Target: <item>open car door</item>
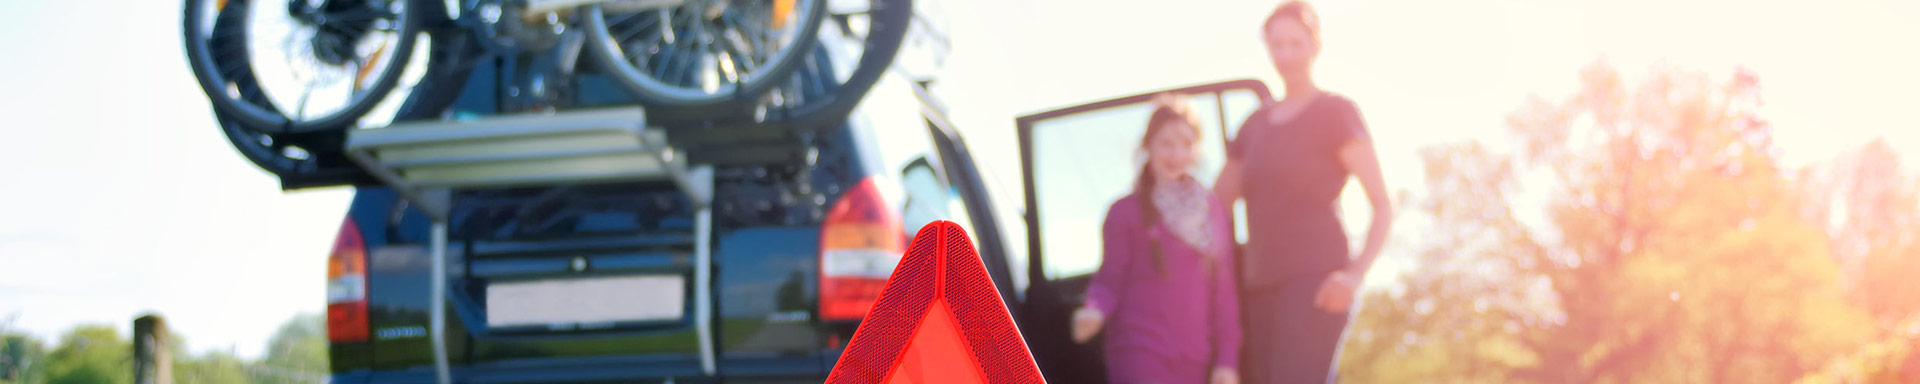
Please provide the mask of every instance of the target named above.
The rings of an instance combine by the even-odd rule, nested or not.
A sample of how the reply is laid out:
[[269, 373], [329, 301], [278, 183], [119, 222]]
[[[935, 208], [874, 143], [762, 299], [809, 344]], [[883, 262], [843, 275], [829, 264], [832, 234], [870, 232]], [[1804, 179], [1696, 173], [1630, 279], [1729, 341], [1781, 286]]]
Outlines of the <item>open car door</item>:
[[1129, 193], [1144, 159], [1138, 147], [1152, 109], [1152, 97], [1162, 93], [1183, 94], [1202, 126], [1201, 149], [1195, 176], [1209, 187], [1225, 162], [1225, 145], [1238, 131], [1240, 124], [1257, 108], [1273, 99], [1265, 85], [1255, 80], [1234, 80], [1115, 98], [1018, 117], [1017, 123], [1024, 181], [1025, 217], [1028, 240], [1027, 278], [1031, 283], [1016, 311], [1025, 338], [1048, 382], [1106, 382], [1102, 348], [1103, 336], [1080, 345], [1070, 341], [1070, 314], [1082, 304], [1091, 277], [1102, 262], [1102, 229], [1107, 209], [1113, 202]]

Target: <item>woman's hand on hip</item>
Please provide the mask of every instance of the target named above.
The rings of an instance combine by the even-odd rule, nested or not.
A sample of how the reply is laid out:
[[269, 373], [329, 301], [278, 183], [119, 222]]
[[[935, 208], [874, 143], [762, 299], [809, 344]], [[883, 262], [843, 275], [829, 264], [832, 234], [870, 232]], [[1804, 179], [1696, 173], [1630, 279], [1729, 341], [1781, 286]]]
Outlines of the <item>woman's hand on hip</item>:
[[1340, 270], [1328, 274], [1317, 291], [1314, 301], [1314, 306], [1329, 313], [1345, 313], [1353, 300], [1359, 284], [1360, 280], [1346, 270]]
[[1208, 384], [1238, 384], [1240, 380], [1235, 369], [1224, 367], [1217, 367], [1213, 370]]
[[1104, 322], [1104, 316], [1099, 310], [1089, 306], [1083, 306], [1074, 312], [1072, 321], [1071, 336], [1075, 343], [1083, 343], [1089, 340], [1101, 330]]

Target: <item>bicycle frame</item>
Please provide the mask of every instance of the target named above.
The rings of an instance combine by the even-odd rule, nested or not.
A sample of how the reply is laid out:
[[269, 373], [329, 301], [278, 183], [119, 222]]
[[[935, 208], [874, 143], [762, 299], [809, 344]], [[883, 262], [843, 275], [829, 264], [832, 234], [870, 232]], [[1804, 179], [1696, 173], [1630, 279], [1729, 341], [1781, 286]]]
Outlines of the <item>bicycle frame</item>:
[[527, 14], [541, 14], [559, 12], [589, 5], [602, 5], [618, 11], [638, 11], [677, 6], [685, 3], [689, 0], [527, 0]]

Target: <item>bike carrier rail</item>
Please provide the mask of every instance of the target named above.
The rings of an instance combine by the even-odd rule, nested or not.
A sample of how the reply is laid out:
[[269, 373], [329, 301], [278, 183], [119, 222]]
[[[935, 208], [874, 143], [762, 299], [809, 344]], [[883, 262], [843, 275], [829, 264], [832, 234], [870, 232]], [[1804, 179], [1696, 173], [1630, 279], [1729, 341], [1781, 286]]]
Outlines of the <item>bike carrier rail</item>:
[[695, 204], [694, 269], [694, 320], [703, 372], [710, 376], [717, 372], [712, 326], [711, 249], [714, 174], [712, 165], [691, 165], [688, 155], [668, 144], [666, 129], [648, 126], [644, 111], [639, 106], [549, 113], [519, 114], [468, 120], [405, 122], [383, 127], [349, 129], [345, 148], [349, 158], [382, 183], [396, 189], [404, 199], [427, 213], [431, 219], [430, 334], [438, 383], [451, 382], [445, 337], [447, 226], [454, 192], [459, 189], [625, 181], [672, 180]]

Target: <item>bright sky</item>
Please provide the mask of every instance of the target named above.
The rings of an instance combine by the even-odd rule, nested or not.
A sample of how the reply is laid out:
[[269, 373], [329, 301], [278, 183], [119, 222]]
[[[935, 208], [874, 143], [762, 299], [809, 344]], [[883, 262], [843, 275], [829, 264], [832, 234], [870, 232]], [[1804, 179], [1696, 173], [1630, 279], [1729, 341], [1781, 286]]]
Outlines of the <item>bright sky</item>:
[[[283, 194], [273, 179], [238, 156], [218, 132], [183, 60], [178, 1], [21, 1], [0, 14], [1, 81], [0, 115], [10, 118], [0, 136], [0, 196], [0, 251], [0, 322], [17, 315], [14, 325], [49, 339], [76, 323], [112, 323], [125, 330], [133, 317], [149, 309], [164, 314], [195, 350], [230, 349], [244, 356], [257, 356], [275, 326], [296, 313], [323, 311], [325, 254], [352, 192], [340, 188]], [[1630, 74], [1661, 61], [1723, 78], [1738, 64], [1760, 73], [1769, 111], [1791, 162], [1819, 161], [1884, 135], [1912, 167], [1920, 162], [1920, 116], [1909, 112], [1920, 98], [1920, 21], [1920, 3], [1888, 0], [1830, 1], [1491, 0], [1485, 1], [1321, 0], [1326, 48], [1317, 70], [1322, 86], [1357, 100], [1370, 124], [1392, 188], [1420, 188], [1416, 148], [1471, 139], [1495, 140], [1504, 134], [1504, 118], [1531, 92], [1558, 99], [1574, 88], [1579, 68], [1602, 57]], [[1278, 1], [969, 0], [944, 3], [952, 28], [953, 51], [939, 89], [973, 147], [1004, 185], [1016, 187], [1020, 176], [1011, 120], [1021, 114], [1124, 94], [1190, 84], [1249, 77], [1276, 81], [1257, 39], [1258, 24]], [[1349, 214], [1366, 212], [1361, 200], [1349, 198]]]

